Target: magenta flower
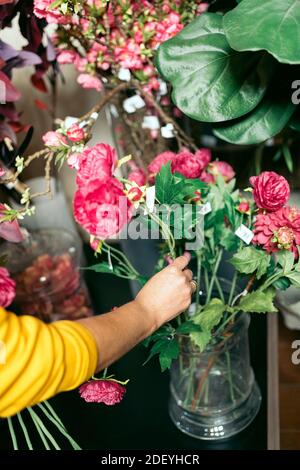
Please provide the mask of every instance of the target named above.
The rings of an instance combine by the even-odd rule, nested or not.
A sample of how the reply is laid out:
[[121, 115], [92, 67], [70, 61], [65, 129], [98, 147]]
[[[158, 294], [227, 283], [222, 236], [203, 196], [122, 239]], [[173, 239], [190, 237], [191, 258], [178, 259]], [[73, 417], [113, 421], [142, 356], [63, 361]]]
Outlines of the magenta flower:
[[77, 78], [77, 82], [85, 89], [95, 89], [99, 92], [103, 90], [103, 85], [100, 79], [95, 76], [85, 73], [81, 73]]
[[184, 150], [179, 153], [172, 159], [171, 166], [172, 173], [178, 172], [187, 178], [191, 179], [195, 178], [199, 178], [201, 174], [208, 162], [202, 158], [202, 154], [198, 150], [198, 154], [194, 154], [186, 150]]
[[139, 186], [144, 186], [146, 183], [146, 176], [145, 172], [141, 169], [137, 168], [130, 172], [128, 176], [128, 180], [134, 182]]
[[84, 130], [77, 124], [75, 123], [68, 129], [66, 133], [68, 138], [70, 141], [75, 143], [79, 142], [83, 140], [85, 136]]
[[80, 395], [86, 402], [103, 403], [110, 406], [118, 403], [122, 400], [124, 395], [126, 392], [126, 388], [117, 381], [113, 379], [101, 379], [99, 380], [92, 380], [80, 386], [79, 391]]
[[165, 152], [158, 154], [148, 166], [149, 179], [151, 183], [153, 182], [156, 175], [160, 171], [161, 167], [173, 159], [176, 155], [174, 152], [169, 151], [165, 151]]
[[14, 280], [10, 278], [10, 277], [9, 273], [7, 269], [3, 267], [0, 267], [0, 306], [5, 308], [11, 304], [15, 296], [16, 290], [16, 284]]
[[92, 180], [103, 180], [111, 177], [116, 167], [117, 163], [117, 156], [114, 148], [107, 144], [102, 143], [96, 145], [92, 147], [86, 147], [82, 152], [80, 161], [79, 170], [77, 174], [77, 184], [80, 186], [86, 185]]
[[284, 204], [288, 201], [290, 194], [290, 188], [288, 183], [286, 179], [282, 176], [274, 172], [265, 171], [258, 176], [254, 176], [250, 178], [250, 182], [253, 188], [253, 197], [257, 206], [262, 209], [272, 212], [276, 211], [284, 206]]

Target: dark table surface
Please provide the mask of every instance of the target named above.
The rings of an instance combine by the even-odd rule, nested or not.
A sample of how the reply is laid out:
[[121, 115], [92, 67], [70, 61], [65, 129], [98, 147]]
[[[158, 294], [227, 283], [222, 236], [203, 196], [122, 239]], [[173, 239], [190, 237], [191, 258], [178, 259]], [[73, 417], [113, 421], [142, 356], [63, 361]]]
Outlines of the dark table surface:
[[[180, 432], [173, 424], [168, 416], [169, 380], [168, 372], [161, 374], [157, 359], [153, 359], [147, 365], [141, 366], [147, 356], [147, 350], [140, 344], [110, 368], [108, 373], [115, 374], [119, 380], [130, 379], [125, 397], [121, 403], [111, 407], [100, 404], [88, 404], [80, 398], [77, 390], [61, 394], [49, 401], [66, 426], [71, 434], [83, 449], [107, 450], [122, 449], [162, 450], [167, 449], [189, 449], [196, 450], [207, 449], [211, 450], [267, 449], [267, 412], [266, 373], [267, 369], [266, 348], [266, 318], [262, 315], [253, 315], [250, 327], [251, 362], [263, 397], [261, 410], [251, 425], [245, 430], [235, 437], [213, 443], [192, 438]], [[108, 311], [114, 306], [122, 305], [131, 299], [130, 287], [126, 280], [118, 279], [109, 275], [86, 272], [86, 278], [96, 314]], [[12, 449], [5, 419], [0, 424], [0, 449]], [[53, 430], [62, 449], [70, 449], [69, 445]], [[23, 415], [31, 435], [36, 435], [24, 410]], [[87, 250], [88, 263], [94, 263], [92, 252]], [[33, 438], [36, 449], [42, 448], [38, 439]]]

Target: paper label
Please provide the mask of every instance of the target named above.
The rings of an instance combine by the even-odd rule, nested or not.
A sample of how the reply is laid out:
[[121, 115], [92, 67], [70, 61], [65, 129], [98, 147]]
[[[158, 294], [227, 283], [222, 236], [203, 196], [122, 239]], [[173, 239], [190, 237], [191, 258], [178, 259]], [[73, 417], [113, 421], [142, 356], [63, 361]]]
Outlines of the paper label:
[[162, 96], [166, 95], [168, 92], [167, 86], [166, 82], [160, 79], [158, 80], [159, 82], [159, 94]]
[[252, 240], [254, 236], [254, 233], [247, 227], [243, 224], [241, 224], [239, 228], [235, 231], [235, 235], [237, 236], [247, 244], [249, 245]]
[[135, 95], [131, 97], [124, 100], [123, 105], [124, 110], [128, 113], [130, 114], [133, 113], [139, 109], [143, 108], [145, 105], [145, 101], [139, 95]]
[[146, 205], [150, 213], [151, 211], [151, 214], [154, 210], [155, 200], [155, 187], [154, 185], [147, 188], [146, 189]]
[[210, 202], [206, 202], [204, 205], [200, 206], [200, 214], [205, 215], [211, 212], [212, 210], [211, 204]]
[[161, 128], [161, 133], [162, 137], [167, 138], [173, 138], [174, 136], [174, 131], [173, 133], [174, 128], [173, 124], [169, 123], [162, 127]]
[[77, 123], [78, 122], [78, 118], [73, 117], [71, 116], [67, 116], [64, 121], [64, 126], [67, 131], [72, 125]]
[[118, 78], [122, 81], [126, 81], [126, 82], [130, 81], [131, 77], [131, 74], [129, 69], [125, 68], [120, 68], [118, 75]]
[[145, 116], [142, 123], [142, 128], [144, 129], [148, 129], [155, 130], [160, 128], [160, 124], [159, 120], [157, 116]]

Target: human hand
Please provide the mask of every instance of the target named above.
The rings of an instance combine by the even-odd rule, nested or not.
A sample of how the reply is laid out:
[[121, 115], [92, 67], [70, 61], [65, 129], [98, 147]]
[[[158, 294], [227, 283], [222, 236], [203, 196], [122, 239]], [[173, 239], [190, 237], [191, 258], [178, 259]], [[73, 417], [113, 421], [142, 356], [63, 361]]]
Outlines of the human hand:
[[183, 256], [176, 258], [173, 263], [152, 277], [141, 290], [136, 297], [135, 301], [139, 306], [149, 317], [153, 324], [153, 328], [157, 329], [163, 324], [171, 320], [188, 308], [191, 302], [191, 298], [192, 294], [195, 290], [195, 284], [191, 283], [193, 276], [192, 271], [186, 268], [190, 260], [190, 256], [188, 253]]

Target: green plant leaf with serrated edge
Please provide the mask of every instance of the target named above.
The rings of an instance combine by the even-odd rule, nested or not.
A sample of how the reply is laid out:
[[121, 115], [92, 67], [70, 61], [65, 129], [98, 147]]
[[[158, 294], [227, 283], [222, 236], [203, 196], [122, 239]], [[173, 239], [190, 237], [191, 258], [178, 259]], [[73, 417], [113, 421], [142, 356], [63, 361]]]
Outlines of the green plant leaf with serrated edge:
[[192, 332], [190, 335], [191, 340], [200, 350], [200, 352], [203, 352], [210, 341], [212, 337], [212, 335], [210, 331], [201, 331], [199, 332]]
[[223, 20], [223, 25], [227, 40], [232, 48], [237, 51], [251, 51], [266, 50], [271, 54], [280, 62], [292, 64], [300, 64], [300, 50], [298, 46], [300, 42], [300, 4], [299, 0], [243, 0], [239, 5], [224, 15]]
[[158, 50], [156, 64], [159, 71], [166, 80], [170, 81], [173, 87], [172, 98], [177, 107], [190, 117], [197, 120], [208, 122], [220, 122], [239, 117], [247, 113], [256, 107], [264, 95], [268, 84], [273, 72], [273, 64], [277, 62], [268, 54], [239, 53], [231, 49], [224, 34], [221, 15], [214, 13], [206, 13], [197, 17], [177, 35], [161, 44]]
[[201, 327], [202, 331], [211, 331], [213, 327], [217, 325], [221, 321], [222, 316], [226, 309], [226, 305], [218, 298], [213, 298], [204, 308], [201, 312], [191, 318], [193, 322]]
[[281, 250], [283, 251], [278, 251], [275, 255], [276, 260], [278, 264], [282, 267], [283, 271], [284, 274], [288, 273], [293, 269], [294, 261], [295, 261], [294, 254], [293, 252], [285, 250]]
[[234, 310], [238, 312], [239, 311], [255, 313], [259, 313], [278, 312], [273, 303], [273, 301], [276, 293], [276, 289], [270, 288], [266, 290], [259, 290], [249, 293], [244, 297], [242, 297], [240, 301]]
[[253, 247], [245, 247], [233, 256], [229, 261], [238, 271], [244, 274], [251, 274], [257, 271], [256, 274], [257, 279], [260, 279], [266, 272], [271, 260], [271, 256], [264, 251]]
[[285, 276], [288, 278], [294, 287], [300, 288], [300, 272], [295, 271], [295, 272], [290, 273]]
[[181, 324], [177, 327], [176, 332], [178, 334], [188, 334], [193, 332], [197, 332], [201, 331], [201, 327], [200, 326], [195, 324], [193, 321], [189, 320]]

